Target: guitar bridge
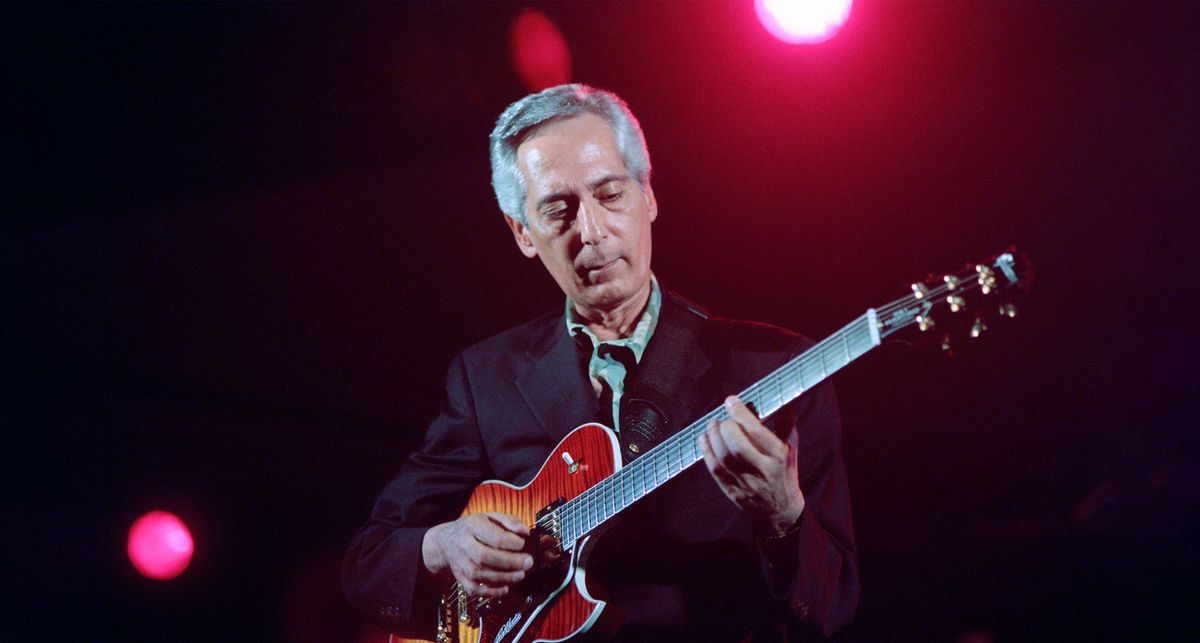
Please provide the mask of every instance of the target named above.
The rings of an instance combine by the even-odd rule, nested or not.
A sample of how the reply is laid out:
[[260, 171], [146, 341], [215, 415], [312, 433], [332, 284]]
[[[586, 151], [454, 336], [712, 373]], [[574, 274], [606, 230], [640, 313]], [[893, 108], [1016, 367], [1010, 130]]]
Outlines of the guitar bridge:
[[562, 529], [561, 516], [557, 510], [566, 503], [566, 498], [560, 497], [538, 512], [531, 535], [530, 544], [533, 550], [530, 552], [539, 565], [547, 563], [561, 556], [563, 552]]

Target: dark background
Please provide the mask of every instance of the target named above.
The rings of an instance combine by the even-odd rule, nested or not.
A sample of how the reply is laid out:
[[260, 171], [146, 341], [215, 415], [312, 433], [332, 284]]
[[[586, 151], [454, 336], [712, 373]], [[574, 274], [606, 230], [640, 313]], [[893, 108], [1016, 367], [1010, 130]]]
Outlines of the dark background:
[[[3, 206], [0, 234], [4, 297], [4, 570], [10, 598], [0, 603], [0, 637], [9, 640], [351, 640], [370, 634], [342, 602], [336, 575], [345, 544], [434, 412], [446, 362], [460, 348], [562, 303], [553, 282], [515, 250], [490, 193], [485, 138], [501, 108], [525, 93], [506, 57], [507, 30], [520, 5], [465, 4], [93, 4], [7, 8]], [[1038, 280], [1019, 317], [945, 359], [937, 350], [889, 346], [836, 376], [845, 416], [845, 451], [854, 497], [865, 594], [846, 640], [1197, 639], [1200, 443], [1196, 436], [1197, 353], [1192, 325], [1200, 300], [1196, 225], [1200, 81], [1196, 3], [859, 3], [839, 36], [817, 47], [783, 46], [760, 29], [750, 3], [572, 3], [536, 5], [558, 24], [572, 48], [573, 79], [613, 89], [628, 100], [647, 131], [661, 216], [655, 226], [655, 269], [662, 281], [721, 314], [771, 321], [819, 338], [931, 271], [950, 271], [1015, 243], [1034, 259]], [[191, 524], [198, 544], [191, 569], [168, 584], [140, 578], [123, 554], [129, 523], [155, 507], [175, 511]]]

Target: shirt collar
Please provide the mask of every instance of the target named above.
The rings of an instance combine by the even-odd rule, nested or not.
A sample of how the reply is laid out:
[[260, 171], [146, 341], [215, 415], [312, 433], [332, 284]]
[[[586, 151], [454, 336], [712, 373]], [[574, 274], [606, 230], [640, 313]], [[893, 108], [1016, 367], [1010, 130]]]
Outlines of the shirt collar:
[[578, 337], [581, 333], [590, 339], [594, 351], [602, 343], [609, 345], [627, 347], [634, 353], [635, 361], [639, 362], [652, 335], [657, 325], [662, 304], [662, 298], [661, 291], [656, 279], [652, 273], [651, 278], [651, 291], [648, 303], [634, 328], [633, 332], [628, 337], [601, 342], [593, 332], [577, 318], [572, 299], [567, 296], [565, 319], [569, 334], [573, 337]]

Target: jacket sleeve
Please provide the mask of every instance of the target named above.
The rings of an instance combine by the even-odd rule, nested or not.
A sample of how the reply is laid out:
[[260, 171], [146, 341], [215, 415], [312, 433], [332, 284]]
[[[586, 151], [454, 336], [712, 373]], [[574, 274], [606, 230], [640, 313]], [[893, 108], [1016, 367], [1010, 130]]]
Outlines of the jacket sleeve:
[[769, 591], [794, 620], [826, 638], [850, 621], [856, 609], [860, 590], [857, 567], [857, 557], [846, 472], [842, 457], [840, 415], [832, 385], [825, 383], [807, 392], [781, 420], [788, 423], [788, 442], [796, 454], [800, 486], [805, 498], [805, 508], [797, 524], [782, 538], [758, 538], [758, 546]]
[[466, 367], [460, 355], [451, 362], [446, 380], [446, 390], [439, 414], [430, 427], [422, 447], [405, 461], [396, 477], [385, 487], [375, 504], [369, 522], [356, 533], [343, 562], [342, 583], [347, 600], [357, 610], [399, 632], [432, 638], [436, 623], [437, 605], [442, 587], [425, 569], [422, 559], [422, 541], [429, 527], [457, 518], [474, 486], [492, 476], [480, 437]]

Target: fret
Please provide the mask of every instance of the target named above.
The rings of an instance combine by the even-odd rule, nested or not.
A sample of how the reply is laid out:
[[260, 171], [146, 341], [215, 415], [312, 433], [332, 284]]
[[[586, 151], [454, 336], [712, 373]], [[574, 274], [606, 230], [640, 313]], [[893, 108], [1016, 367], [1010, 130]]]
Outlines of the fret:
[[816, 348], [818, 351], [818, 358], [820, 362], [821, 370], [821, 379], [828, 377], [828, 371], [826, 366], [825, 357], [825, 348], [823, 344], [819, 344]]
[[773, 398], [770, 407], [770, 412], [765, 413], [764, 415], [769, 415], [783, 406], [783, 393], [780, 378], [771, 378], [771, 382], [773, 389]]

